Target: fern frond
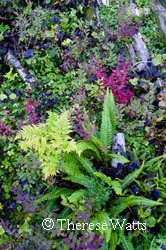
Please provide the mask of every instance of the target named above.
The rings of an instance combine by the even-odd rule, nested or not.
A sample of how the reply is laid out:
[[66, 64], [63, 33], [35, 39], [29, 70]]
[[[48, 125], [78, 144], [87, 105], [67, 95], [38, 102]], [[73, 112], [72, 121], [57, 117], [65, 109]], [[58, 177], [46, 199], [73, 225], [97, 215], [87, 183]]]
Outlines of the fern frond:
[[77, 176], [81, 174], [81, 172], [79, 168], [80, 167], [79, 164], [80, 166], [79, 162], [74, 154], [64, 154], [64, 159], [62, 163], [61, 167], [64, 172], [68, 174], [68, 176]]
[[[70, 134], [72, 130], [71, 122], [69, 120], [69, 111], [65, 111], [65, 112], [59, 115], [52, 112], [48, 112], [49, 116], [45, 124], [41, 124], [30, 126], [25, 126], [17, 136], [16, 139], [20, 139], [22, 140], [19, 144], [23, 150], [33, 149], [35, 153], [38, 157], [42, 164], [43, 169], [42, 169], [45, 179], [51, 176], [55, 175], [62, 169], [63, 165], [67, 172], [68, 170], [67, 165], [60, 164], [65, 153], [73, 153], [80, 155], [82, 151], [77, 146], [76, 142], [71, 138]], [[76, 173], [76, 167], [75, 170]]]
[[100, 139], [104, 145], [108, 148], [112, 145], [113, 138], [114, 132], [115, 134], [116, 124], [116, 118], [115, 113], [116, 115], [115, 107], [114, 98], [111, 91], [110, 93], [108, 89], [107, 88], [107, 92], [105, 97], [103, 110], [102, 115], [102, 119], [100, 131]]
[[69, 202], [75, 204], [76, 205], [81, 199], [82, 201], [85, 196], [87, 191], [84, 189], [80, 189], [74, 192], [68, 197], [67, 198]]
[[17, 134], [15, 139], [30, 140], [31, 140], [35, 137], [39, 137], [44, 136], [45, 132], [44, 134], [45, 128], [45, 124], [41, 124], [43, 123], [36, 125], [30, 125], [24, 126], [20, 132], [17, 133], [19, 134]]
[[137, 169], [131, 173], [126, 176], [122, 181], [121, 183], [122, 185], [123, 190], [125, 188], [133, 182], [139, 175], [142, 171], [144, 167], [144, 162], [139, 169]]
[[134, 250], [134, 247], [131, 241], [132, 240], [127, 238], [129, 237], [125, 236], [124, 236], [122, 240], [122, 243], [123, 249], [128, 250]]
[[91, 181], [88, 176], [86, 176], [82, 174], [81, 174], [77, 176], [71, 176], [63, 179], [69, 180], [73, 182], [81, 185], [87, 188], [89, 188], [91, 185]]
[[78, 158], [78, 159], [81, 164], [82, 169], [86, 171], [88, 174], [93, 175], [94, 175], [94, 171], [95, 171], [93, 167], [93, 165], [90, 160], [85, 157], [81, 156], [79, 157]]
[[88, 151], [92, 151], [99, 160], [101, 160], [101, 157], [99, 149], [94, 144], [92, 141], [81, 141], [77, 142], [77, 148], [80, 149], [80, 150], [83, 154], [84, 152], [90, 150]]
[[62, 195], [71, 195], [73, 192], [73, 190], [65, 188], [62, 188], [56, 187], [56, 189], [45, 195], [44, 195], [36, 200], [35, 199], [35, 203], [39, 203], [50, 200], [55, 199], [61, 196]]
[[116, 180], [112, 180], [109, 176], [107, 176], [104, 174], [99, 172], [95, 172], [95, 176], [101, 179], [101, 181], [105, 183], [109, 186], [111, 186], [114, 191], [117, 195], [122, 195], [122, 187], [120, 182]]
[[115, 208], [113, 209], [112, 210], [112, 216], [114, 216], [116, 218], [122, 211], [131, 206], [137, 205], [141, 206], [154, 207], [152, 206], [162, 205], [162, 203], [139, 196], [134, 196], [133, 195], [126, 197], [122, 197], [118, 198], [114, 204], [115, 204]]

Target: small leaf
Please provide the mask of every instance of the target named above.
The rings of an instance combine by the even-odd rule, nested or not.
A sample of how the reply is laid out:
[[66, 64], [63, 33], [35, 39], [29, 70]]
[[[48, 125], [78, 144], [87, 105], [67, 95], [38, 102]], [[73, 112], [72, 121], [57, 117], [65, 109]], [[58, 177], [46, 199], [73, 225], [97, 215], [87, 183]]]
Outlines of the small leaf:
[[85, 9], [86, 18], [89, 22], [93, 17], [93, 12], [92, 8], [88, 7]]
[[111, 186], [114, 191], [117, 195], [122, 195], [122, 189], [121, 185], [119, 181], [113, 180], [108, 176], [106, 176], [106, 175], [102, 173], [96, 172], [94, 175], [98, 177], [105, 183], [109, 186]]
[[5, 232], [2, 226], [0, 226], [0, 235], [3, 235]]
[[15, 96], [17, 95], [13, 93], [9, 95], [9, 97], [11, 100], [15, 100], [17, 96]]
[[108, 157], [110, 157], [110, 159], [114, 159], [112, 158], [120, 160], [123, 164], [131, 162], [129, 160], [122, 155], [116, 154], [111, 154], [113, 153], [109, 154], [108, 153]]
[[112, 188], [117, 195], [122, 195], [122, 188], [120, 182], [114, 180], [113, 182], [112, 180], [111, 186], [112, 184]]
[[68, 197], [69, 202], [75, 204], [76, 204], [80, 201], [79, 200], [83, 199], [83, 198], [85, 195], [85, 190], [81, 189], [79, 190], [78, 190], [72, 193], [72, 195]]
[[160, 54], [156, 55], [152, 60], [153, 64], [156, 66], [161, 64], [162, 62], [162, 58]]
[[7, 99], [7, 95], [3, 94], [0, 94], [0, 100], [2, 101], [6, 99]]
[[132, 78], [134, 79], [130, 79], [129, 81], [133, 86], [137, 85], [138, 81], [138, 78]]
[[67, 46], [71, 44], [72, 40], [71, 42], [71, 39], [68, 39], [68, 38], [62, 42], [63, 47], [64, 46]]
[[110, 186], [112, 185], [112, 181], [110, 177], [105, 175], [105, 174], [99, 172], [95, 172], [94, 174], [95, 176], [100, 178], [103, 182]]
[[21, 234], [26, 233], [31, 234], [32, 231], [28, 222], [29, 222], [30, 218], [29, 217], [25, 220], [24, 224], [20, 226], [18, 233]]
[[55, 199], [61, 196], [62, 195], [71, 195], [73, 192], [73, 190], [65, 188], [60, 188], [56, 187], [54, 190], [49, 193], [46, 194], [36, 200], [35, 199], [35, 203], [39, 203], [50, 200]]

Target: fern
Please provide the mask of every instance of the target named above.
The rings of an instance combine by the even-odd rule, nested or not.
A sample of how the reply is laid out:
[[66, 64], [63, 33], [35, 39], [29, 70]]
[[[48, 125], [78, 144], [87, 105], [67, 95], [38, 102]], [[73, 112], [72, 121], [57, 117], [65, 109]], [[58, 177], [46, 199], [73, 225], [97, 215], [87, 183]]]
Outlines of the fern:
[[88, 177], [90, 176], [86, 176], [82, 174], [81, 174], [77, 176], [70, 176], [63, 179], [68, 180], [69, 180], [73, 182], [81, 185], [85, 187], [86, 188], [90, 188], [92, 182], [90, 178]]
[[[66, 152], [68, 154], [74, 152], [79, 155], [81, 154], [81, 149], [77, 148], [77, 144], [70, 136], [72, 126], [69, 120], [69, 112], [67, 111], [59, 115], [52, 112], [48, 112], [49, 116], [45, 124], [42, 124], [30, 126], [25, 126], [21, 132], [17, 135], [16, 139], [22, 139], [20, 145], [23, 150], [33, 149], [35, 153], [38, 157], [41, 162], [43, 168], [42, 170], [46, 180], [49, 176], [56, 175], [63, 167], [67, 169], [67, 164], [61, 164], [62, 159], [64, 162], [64, 156]], [[76, 172], [76, 165], [75, 170]]]
[[37, 203], [37, 204], [42, 202], [58, 198], [59, 197], [63, 194], [64, 195], [71, 195], [73, 192], [74, 191], [66, 188], [62, 188], [56, 187], [56, 189], [55, 189], [49, 193], [45, 195], [44, 195], [36, 200], [35, 199], [35, 203]]
[[82, 169], [86, 171], [88, 174], [93, 175], [94, 175], [95, 169], [94, 171], [93, 165], [89, 159], [85, 157], [80, 156], [78, 159], [81, 164]]
[[132, 245], [131, 239], [128, 239], [128, 237], [124, 236], [122, 242], [123, 249], [128, 250], [134, 250], [133, 243]]
[[117, 217], [122, 211], [131, 206], [137, 205], [142, 206], [146, 206], [151, 207], [159, 205], [161, 205], [163, 204], [157, 201], [155, 201], [142, 197], [136, 196], [130, 195], [132, 196], [125, 197], [121, 197], [117, 199], [114, 203], [115, 206], [116, 204], [116, 209], [112, 208], [112, 215], [115, 217]]
[[79, 201], [84, 199], [86, 195], [86, 190], [82, 189], [80, 189], [74, 192], [68, 197], [67, 198], [69, 202], [75, 204], [76, 205]]
[[65, 154], [63, 157], [63, 161], [61, 161], [61, 167], [62, 171], [63, 171], [69, 176], [77, 176], [81, 174], [79, 161], [78, 161], [77, 157], [73, 154]]
[[[108, 225], [109, 219], [110, 219], [108, 213], [104, 211], [99, 211], [98, 214], [97, 212], [93, 218], [91, 218], [91, 221], [89, 221], [95, 225], [99, 223], [100, 224], [106, 223], [104, 224]], [[102, 227], [99, 229], [99, 233], [103, 235], [104, 235], [104, 237], [107, 244], [110, 241], [111, 237], [111, 230], [108, 226], [106, 230], [105, 231]]]
[[143, 163], [140, 168], [127, 175], [123, 180], [122, 183], [122, 188], [124, 189], [125, 188], [133, 182], [139, 175], [142, 171], [144, 167], [144, 163]]
[[79, 151], [82, 151], [83, 154], [85, 151], [91, 151], [91, 153], [94, 153], [96, 157], [100, 160], [101, 160], [101, 155], [99, 150], [95, 144], [90, 140], [91, 141], [79, 141], [77, 144], [77, 148], [81, 150]]
[[100, 139], [102, 142], [107, 148], [111, 146], [113, 140], [113, 136], [115, 132], [116, 127], [115, 106], [114, 99], [111, 91], [110, 93], [108, 89], [107, 88], [107, 92], [105, 97], [103, 110], [102, 115], [102, 119], [100, 131]]
[[98, 172], [96, 172], [95, 175], [96, 176], [100, 178], [102, 182], [108, 185], [109, 186], [111, 186], [114, 191], [117, 195], [122, 195], [122, 188], [120, 182], [116, 180], [112, 180], [109, 176], [106, 176], [105, 174]]

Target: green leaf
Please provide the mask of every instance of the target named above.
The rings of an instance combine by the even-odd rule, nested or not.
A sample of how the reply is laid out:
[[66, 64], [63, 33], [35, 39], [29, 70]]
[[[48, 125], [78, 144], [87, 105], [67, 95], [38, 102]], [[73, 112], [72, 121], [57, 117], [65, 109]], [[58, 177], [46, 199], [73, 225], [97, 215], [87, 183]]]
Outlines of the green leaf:
[[155, 172], [160, 169], [161, 165], [162, 167], [163, 162], [166, 158], [166, 154], [164, 154], [153, 158], [150, 160], [146, 162], [145, 161], [145, 165], [144, 168], [149, 171], [155, 171]]
[[68, 197], [69, 202], [75, 204], [77, 204], [81, 198], [82, 200], [85, 195], [86, 191], [84, 189], [80, 189], [80, 190], [73, 192], [71, 196]]
[[110, 186], [112, 185], [112, 179], [104, 174], [99, 172], [95, 172], [94, 174], [95, 176], [100, 178], [102, 181]]
[[122, 187], [123, 190], [125, 188], [132, 183], [139, 175], [142, 171], [144, 167], [144, 163], [143, 163], [140, 168], [127, 175], [122, 181], [121, 183]]
[[37, 200], [34, 201], [37, 203], [39, 203], [50, 200], [55, 199], [61, 196], [62, 195], [71, 195], [73, 192], [73, 190], [65, 188], [59, 188], [57, 187], [56, 189], [51, 192], [47, 194], [42, 196], [42, 197], [37, 199]]
[[58, 213], [58, 218], [61, 219], [65, 219], [69, 217], [71, 218], [70, 213], [71, 215], [71, 208], [67, 207], [64, 207], [63, 211], [59, 214]]
[[81, 141], [77, 142], [77, 147], [82, 153], [83, 155], [84, 151], [89, 151], [87, 150], [94, 152], [92, 153], [96, 153], [95, 154], [99, 160], [101, 160], [101, 156], [99, 151], [98, 148], [94, 145], [95, 144], [91, 142], [93, 141]]
[[7, 95], [3, 94], [0, 94], [0, 100], [2, 101], [8, 98]]
[[82, 169], [87, 170], [85, 171], [91, 175], [95, 174], [94, 173], [94, 170], [93, 165], [90, 160], [84, 157], [80, 156], [81, 157], [78, 157], [79, 162], [81, 163]]
[[126, 236], [124, 236], [122, 242], [123, 249], [128, 250], [134, 250], [134, 248], [132, 243], [129, 239], [128, 240]]
[[151, 216], [149, 218], [145, 219], [145, 223], [146, 223], [148, 227], [154, 227], [157, 221], [156, 221], [155, 217]]
[[117, 195], [122, 195], [122, 190], [121, 185], [119, 181], [113, 180], [109, 177], [104, 174], [99, 172], [95, 172], [94, 176], [95, 174], [95, 176], [100, 178], [103, 182], [112, 187], [112, 188]]
[[129, 81], [133, 86], [137, 85], [138, 81], [138, 78], [132, 78], [134, 79], [130, 79]]
[[125, 164], [125, 163], [129, 163], [130, 161], [122, 155], [116, 154], [111, 154], [113, 153], [107, 155], [110, 159], [114, 159], [112, 158], [120, 160], [121, 162]]
[[91, 181], [89, 177], [82, 174], [77, 176], [72, 176], [64, 178], [65, 180], [69, 180], [73, 182], [84, 186], [85, 187], [89, 188], [91, 184]]
[[5, 232], [5, 231], [1, 225], [0, 226], [0, 236], [4, 234]]
[[28, 223], [30, 219], [29, 216], [25, 221], [23, 225], [20, 226], [18, 233], [20, 234], [27, 233], [31, 235], [32, 231], [32, 229], [30, 227], [29, 223]]
[[9, 95], [9, 97], [12, 101], [13, 100], [17, 98], [16, 94], [13, 93]]
[[137, 205], [142, 206], [143, 206], [151, 207], [161, 205], [163, 204], [157, 201], [155, 201], [142, 197], [136, 196], [130, 195], [132, 196], [118, 198], [113, 204], [115, 205], [114, 209], [112, 209], [112, 213], [114, 217], [116, 217], [124, 210], [129, 207]]
[[108, 92], [110, 91], [107, 89], [107, 92], [105, 97], [103, 110], [102, 115], [102, 119], [100, 131], [100, 138], [101, 142], [107, 147], [108, 150], [111, 147], [113, 139], [113, 136], [115, 132], [116, 126], [116, 119], [115, 112], [116, 114], [115, 107], [114, 98], [112, 92]]
[[[22, 127], [24, 128], [17, 134], [16, 139], [23, 139], [19, 144], [23, 150], [33, 149], [42, 164], [42, 170], [45, 180], [50, 176], [54, 176], [61, 170], [65, 171], [65, 167], [67, 172], [71, 173], [73, 167], [69, 167], [66, 163], [63, 170], [63, 163], [66, 153], [68, 156], [73, 153], [79, 155], [81, 154], [81, 150], [77, 148], [76, 142], [71, 138], [70, 134], [72, 131], [72, 126], [69, 120], [69, 111], [65, 111], [59, 115], [52, 112], [48, 112], [49, 116], [45, 123], [36, 125]], [[75, 172], [78, 172], [78, 168], [77, 165], [74, 165], [75, 169]]]
[[[103, 236], [104, 234], [105, 241], [108, 243], [110, 241], [111, 235], [111, 229], [109, 223], [109, 217], [107, 213], [102, 211], [99, 212], [94, 215], [96, 216], [91, 219], [91, 223], [93, 223], [95, 225], [99, 224], [100, 226], [99, 230], [98, 230]], [[102, 225], [105, 224], [105, 226], [103, 229]]]
[[119, 181], [114, 180], [114, 182], [113, 180], [111, 186], [112, 184], [112, 188], [117, 195], [122, 195], [122, 187]]
[[152, 60], [153, 64], [156, 66], [162, 64], [162, 58], [161, 54], [159, 54], [155, 56]]
[[88, 7], [86, 8], [85, 9], [86, 18], [89, 22], [93, 17], [93, 9], [89, 7]]

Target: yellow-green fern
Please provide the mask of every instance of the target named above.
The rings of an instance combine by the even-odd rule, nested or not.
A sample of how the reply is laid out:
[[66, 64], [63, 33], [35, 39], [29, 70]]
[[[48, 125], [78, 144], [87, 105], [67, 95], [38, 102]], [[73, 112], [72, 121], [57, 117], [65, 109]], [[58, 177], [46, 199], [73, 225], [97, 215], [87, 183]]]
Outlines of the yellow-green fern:
[[72, 128], [71, 124], [69, 120], [69, 112], [67, 111], [59, 115], [49, 111], [49, 117], [44, 125], [42, 124], [30, 126], [25, 126], [20, 133], [15, 137], [18, 139], [22, 139], [20, 145], [23, 150], [33, 149], [35, 153], [39, 158], [42, 164], [44, 177], [46, 178], [52, 175], [56, 175], [56, 173], [63, 169], [63, 164], [66, 165], [62, 160], [64, 159], [63, 157], [64, 153], [70, 153], [74, 152], [80, 156], [81, 150], [77, 146], [75, 141], [70, 137], [70, 135]]

